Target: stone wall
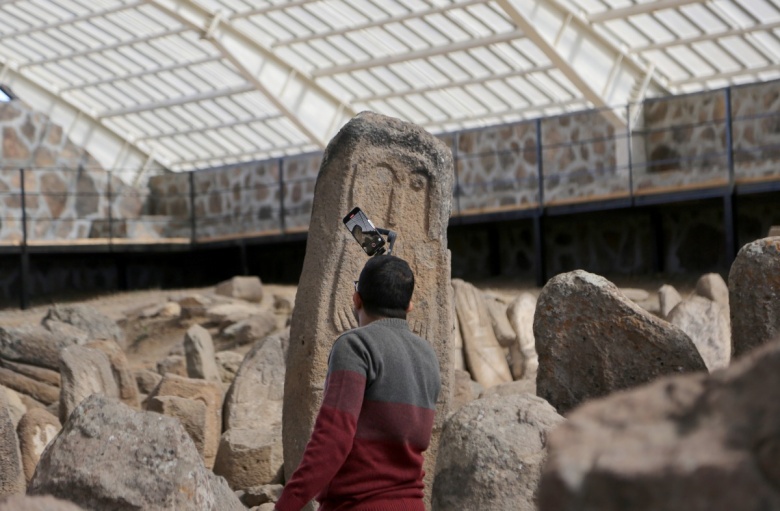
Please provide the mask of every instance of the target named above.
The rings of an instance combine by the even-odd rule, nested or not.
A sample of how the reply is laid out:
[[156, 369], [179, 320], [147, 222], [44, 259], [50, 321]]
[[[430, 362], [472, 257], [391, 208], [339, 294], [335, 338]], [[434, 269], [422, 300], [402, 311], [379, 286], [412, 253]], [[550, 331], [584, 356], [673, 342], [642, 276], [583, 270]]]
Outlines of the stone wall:
[[515, 124], [468, 131], [449, 136], [441, 137], [454, 151], [457, 178], [455, 199], [453, 203], [453, 214], [460, 214], [464, 215], [493, 212], [506, 209], [522, 209], [538, 206], [538, 182], [536, 142], [536, 125], [533, 121]]
[[45, 115], [33, 111], [19, 100], [0, 103], [0, 131], [2, 138], [0, 149], [0, 201], [3, 213], [0, 219], [0, 240], [18, 242], [23, 238], [21, 193], [22, 175], [19, 169], [24, 169], [25, 204], [28, 240], [57, 240], [108, 236], [108, 216], [118, 221], [111, 228], [115, 237], [138, 236], [141, 232], [132, 228], [128, 230], [128, 223], [122, 219], [140, 219], [143, 202], [142, 192], [125, 185], [122, 180], [102, 169], [96, 160], [65, 137], [61, 127], [53, 123]]
[[733, 145], [734, 151], [735, 180], [739, 183], [744, 183], [778, 178], [780, 163], [780, 86], [776, 81], [735, 87], [731, 88]]
[[[322, 154], [292, 156], [281, 160], [269, 160], [185, 173], [154, 176], [149, 181], [150, 196], [148, 202], [149, 211], [156, 215], [168, 216], [171, 220], [164, 234], [171, 237], [188, 237], [192, 236], [191, 183], [194, 187], [195, 221], [195, 238], [201, 241], [241, 235], [258, 236], [282, 233], [282, 223], [286, 231], [304, 230], [308, 228], [315, 182]], [[279, 192], [284, 189], [284, 199]]]
[[666, 98], [647, 100], [644, 105], [644, 127], [633, 130], [633, 136], [643, 142], [645, 158], [637, 158], [632, 163], [635, 191], [640, 194], [682, 190], [699, 187], [725, 185], [728, 181], [726, 133], [727, 129], [726, 98], [724, 90]]

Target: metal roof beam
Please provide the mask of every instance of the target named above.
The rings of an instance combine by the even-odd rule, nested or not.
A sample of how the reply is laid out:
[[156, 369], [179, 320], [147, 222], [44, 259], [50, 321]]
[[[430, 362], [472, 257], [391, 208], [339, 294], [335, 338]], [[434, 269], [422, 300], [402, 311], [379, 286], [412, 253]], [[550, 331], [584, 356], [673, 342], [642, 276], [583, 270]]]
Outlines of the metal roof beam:
[[182, 69], [213, 62], [219, 62], [222, 57], [213, 56], [187, 62], [178, 63], [153, 69], [141, 71], [113, 77], [61, 88], [60, 91], [62, 93], [74, 90], [79, 90], [102, 85], [107, 85], [115, 83], [148, 76], [153, 76], [160, 73]]
[[547, 72], [556, 69], [552, 66], [542, 66], [522, 71], [513, 71], [497, 74], [492, 74], [488, 77], [477, 77], [466, 80], [456, 81], [445, 84], [434, 85], [422, 87], [417, 87], [404, 91], [376, 95], [368, 97], [355, 98], [355, 101], [364, 102], [387, 99], [406, 96], [416, 94], [423, 95], [427, 93], [451, 88], [464, 87], [471, 85], [485, 85], [489, 82], [497, 81], [501, 81], [513, 78], [526, 76], [530, 74]]
[[769, 31], [780, 28], [780, 22], [773, 22], [771, 23], [763, 23], [747, 28], [731, 29], [723, 31], [711, 33], [706, 33], [695, 37], [674, 39], [670, 41], [661, 43], [656, 43], [634, 48], [628, 51], [631, 53], [640, 53], [653, 50], [661, 50], [675, 46], [689, 45], [700, 42], [711, 41], [715, 41], [722, 38], [736, 36], [750, 36], [757, 32], [765, 31]]
[[387, 25], [393, 23], [401, 23], [413, 19], [420, 19], [421, 17], [448, 12], [458, 8], [463, 8], [477, 4], [484, 4], [486, 0], [467, 0], [460, 3], [456, 3], [423, 11], [414, 11], [404, 14], [390, 17], [379, 20], [375, 20], [341, 29], [295, 37], [281, 42], [274, 43], [271, 47], [283, 46], [325, 38]]
[[114, 43], [76, 52], [59, 55], [53, 57], [27, 62], [19, 66], [20, 69], [27, 67], [42, 65], [53, 62], [57, 62], [66, 59], [73, 59], [78, 57], [85, 56], [125, 47], [140, 43], [173, 35], [177, 35], [185, 32], [190, 29], [180, 28], [160, 32], [144, 36], [136, 37]]
[[[196, 158], [178, 161], [176, 166], [184, 167], [184, 166], [196, 164], [200, 162], [210, 162], [219, 160], [223, 161], [229, 159], [234, 158], [255, 157], [252, 159], [263, 158], [272, 159], [268, 156], [273, 150], [256, 150], [258, 151], [253, 151], [237, 153], [225, 153], [220, 155], [203, 158]], [[307, 149], [310, 144], [296, 144], [285, 147], [285, 150], [296, 149]], [[279, 184], [275, 182], [268, 185], [273, 186]]]
[[271, 115], [273, 116], [257, 117], [238, 120], [213, 126], [185, 129], [181, 129], [174, 131], [161, 133], [139, 137], [135, 139], [136, 141], [156, 139], [177, 137], [176, 136], [202, 133], [219, 130], [225, 128], [231, 128], [239, 126], [248, 126], [257, 122], [262, 122], [284, 118], [280, 115]]
[[314, 3], [321, 0], [288, 0], [286, 2], [248, 10], [231, 16], [230, 19], [237, 19], [249, 17], [254, 15], [265, 14], [290, 8], [304, 6], [304, 5]]
[[780, 64], [772, 64], [755, 68], [743, 68], [738, 70], [713, 74], [705, 76], [696, 76], [689, 78], [670, 82], [674, 86], [682, 86], [694, 83], [703, 83], [714, 80], [726, 80], [747, 75], [755, 75], [759, 73], [774, 72], [780, 71]]
[[617, 19], [624, 19], [628, 17], [643, 14], [648, 14], [668, 9], [678, 8], [686, 5], [693, 4], [703, 3], [707, 0], [654, 0], [648, 2], [635, 4], [621, 8], [614, 8], [587, 16], [588, 21], [596, 23], [600, 23]]
[[161, 102], [137, 105], [130, 107], [117, 109], [99, 114], [98, 117], [100, 119], [127, 115], [188, 104], [206, 100], [229, 96], [246, 92], [253, 91], [254, 87], [248, 83], [240, 86], [224, 89], [219, 89], [203, 93], [185, 96]]
[[406, 52], [379, 58], [330, 67], [312, 72], [312, 77], [329, 76], [378, 67], [384, 67], [403, 62], [410, 62], [414, 60], [423, 59], [455, 52], [507, 42], [522, 38], [524, 34], [518, 31], [514, 31], [509, 33], [497, 34], [484, 38], [468, 40], [444, 46], [433, 47], [422, 50]]
[[[496, 0], [496, 2], [516, 25], [550, 60], [596, 109], [644, 99], [635, 96], [640, 89], [639, 85], [648, 79], [648, 69], [640, 65], [614, 46], [594, 30], [592, 26], [580, 17], [563, 8], [554, 0]], [[616, 126], [624, 127], [627, 120], [610, 109], [604, 113]], [[667, 92], [666, 88], [651, 76], [648, 83], [648, 89]]]
[[186, 26], [200, 31], [238, 71], [247, 81], [253, 85], [308, 138], [319, 147], [324, 148], [327, 142], [341, 125], [356, 114], [353, 108], [319, 86], [312, 78], [290, 66], [250, 36], [192, 0], [147, 0], [147, 2]]
[[91, 12], [88, 14], [82, 15], [49, 23], [44, 25], [16, 31], [5, 34], [0, 34], [0, 40], [22, 36], [45, 31], [62, 26], [75, 24], [81, 21], [86, 21], [96, 17], [103, 16], [135, 8], [143, 4], [142, 0], [129, 3], [100, 11]]

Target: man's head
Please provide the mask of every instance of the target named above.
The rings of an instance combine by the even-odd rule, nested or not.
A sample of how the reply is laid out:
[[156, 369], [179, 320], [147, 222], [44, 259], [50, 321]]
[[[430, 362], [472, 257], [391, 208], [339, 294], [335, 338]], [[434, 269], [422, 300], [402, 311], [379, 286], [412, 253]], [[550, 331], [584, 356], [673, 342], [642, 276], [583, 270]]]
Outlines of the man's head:
[[411, 299], [414, 288], [414, 275], [407, 262], [397, 257], [388, 255], [383, 255], [370, 258], [361, 272], [354, 300], [354, 305], [357, 310], [363, 309], [365, 313], [373, 317], [406, 318], [407, 312], [411, 311]]

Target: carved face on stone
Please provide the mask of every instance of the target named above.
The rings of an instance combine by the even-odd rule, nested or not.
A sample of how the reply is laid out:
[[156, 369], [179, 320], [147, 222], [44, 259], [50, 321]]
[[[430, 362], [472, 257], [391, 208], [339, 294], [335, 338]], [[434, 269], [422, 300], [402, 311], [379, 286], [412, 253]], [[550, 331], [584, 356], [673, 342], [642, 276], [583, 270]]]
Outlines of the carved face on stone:
[[[411, 158], [405, 161], [386, 149], [370, 150], [370, 157], [352, 164], [351, 184], [348, 194], [349, 204], [361, 207], [376, 226], [395, 231], [398, 237], [393, 254], [407, 260], [413, 269], [423, 266], [432, 266], [439, 247], [427, 246], [432, 242], [437, 242], [441, 230], [440, 211], [441, 207], [434, 198], [442, 196], [438, 193], [431, 193], [436, 183], [425, 163]], [[358, 326], [351, 308], [351, 287], [345, 284], [357, 279], [367, 259], [360, 252], [360, 247], [347, 237], [341, 256], [342, 263], [337, 286], [340, 290], [346, 286], [347, 292], [339, 292], [334, 307], [334, 325], [339, 332]], [[423, 317], [430, 297], [425, 296], [419, 281], [413, 299], [417, 312], [413, 315]], [[420, 334], [426, 329], [412, 321], [413, 330]]]

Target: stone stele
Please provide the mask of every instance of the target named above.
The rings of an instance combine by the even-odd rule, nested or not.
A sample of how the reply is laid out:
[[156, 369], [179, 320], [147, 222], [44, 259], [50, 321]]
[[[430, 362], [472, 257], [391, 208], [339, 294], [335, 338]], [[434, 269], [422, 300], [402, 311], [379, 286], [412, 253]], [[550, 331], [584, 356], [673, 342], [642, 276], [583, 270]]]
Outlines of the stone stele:
[[300, 461], [321, 402], [329, 352], [335, 339], [343, 332], [358, 325], [351, 311], [353, 284], [368, 258], [342, 223], [343, 217], [358, 205], [377, 227], [394, 230], [398, 235], [393, 254], [407, 260], [415, 274], [414, 309], [408, 317], [412, 330], [432, 344], [439, 358], [442, 384], [431, 446], [426, 454], [426, 502], [429, 492], [442, 422], [448, 413], [452, 365], [450, 360], [451, 314], [450, 281], [451, 262], [446, 233], [451, 207], [451, 193], [453, 182], [453, 163], [451, 151], [445, 144], [416, 125], [364, 111], [348, 122], [330, 142], [324, 154], [315, 188], [306, 252], [293, 314], [285, 386], [283, 421], [285, 474], [288, 479]]

